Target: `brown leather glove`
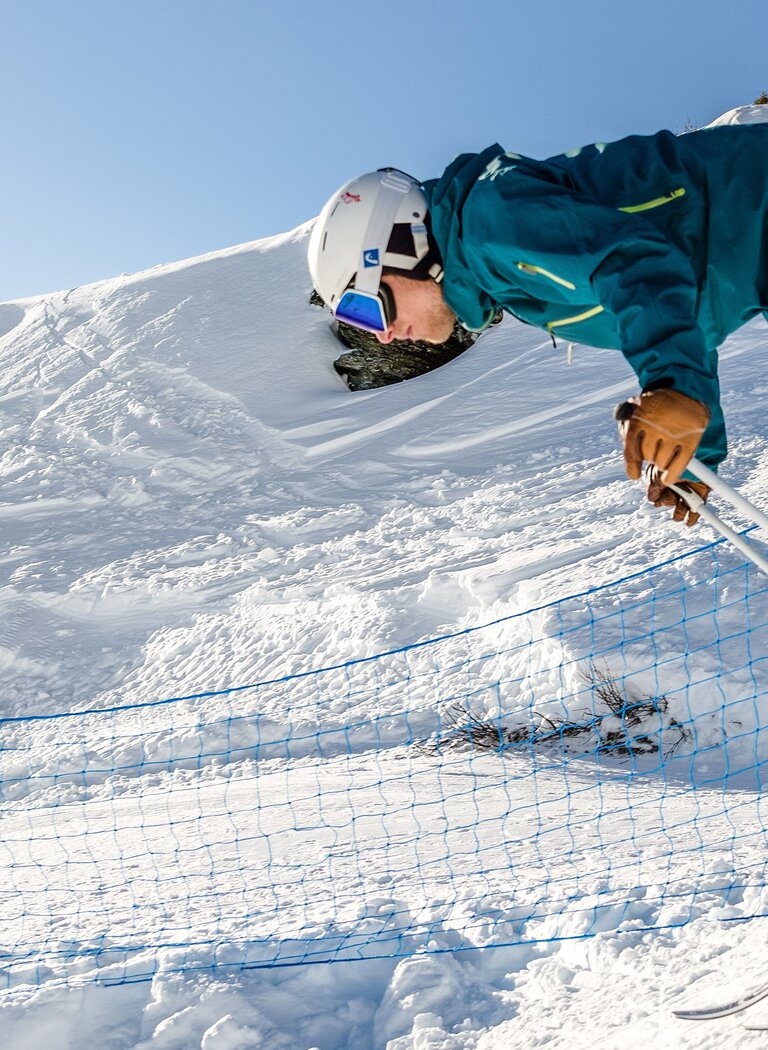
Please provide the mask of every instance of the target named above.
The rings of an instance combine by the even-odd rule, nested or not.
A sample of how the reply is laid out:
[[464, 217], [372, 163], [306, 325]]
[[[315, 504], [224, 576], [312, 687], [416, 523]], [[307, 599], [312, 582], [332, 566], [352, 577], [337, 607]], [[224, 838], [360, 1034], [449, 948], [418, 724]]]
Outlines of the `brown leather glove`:
[[[670, 506], [674, 508], [673, 513], [673, 520], [677, 522], [684, 522], [688, 526], [694, 526], [700, 517], [699, 513], [691, 509], [685, 500], [663, 483], [659, 470], [653, 466], [649, 466], [647, 473], [648, 482], [646, 495], [648, 499], [656, 507]], [[711, 490], [705, 483], [684, 480], [675, 483], [678, 488], [694, 492], [705, 502]]]
[[644, 393], [619, 405], [614, 414], [619, 423], [619, 432], [623, 442], [626, 474], [631, 479], [637, 479], [641, 476], [643, 461], [647, 461], [659, 468], [661, 480], [667, 485], [676, 483], [696, 450], [702, 435], [709, 421], [709, 409], [701, 402], [671, 388], [666, 388]]

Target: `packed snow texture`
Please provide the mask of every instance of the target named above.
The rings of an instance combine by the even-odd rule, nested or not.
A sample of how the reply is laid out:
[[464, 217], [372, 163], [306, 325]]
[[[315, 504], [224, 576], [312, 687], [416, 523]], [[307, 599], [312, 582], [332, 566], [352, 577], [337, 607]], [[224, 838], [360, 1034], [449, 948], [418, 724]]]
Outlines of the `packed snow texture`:
[[[2, 635], [4, 947], [45, 942], [59, 960], [30, 964], [0, 996], [5, 1048], [201, 1050], [499, 1050], [510, 1047], [748, 1047], [762, 1044], [735, 1016], [701, 1025], [676, 1019], [670, 1008], [725, 997], [763, 981], [764, 920], [768, 897], [760, 885], [723, 895], [738, 839], [746, 868], [760, 865], [765, 826], [754, 772], [765, 756], [753, 741], [750, 777], [723, 779], [739, 749], [714, 756], [715, 786], [656, 811], [663, 846], [635, 859], [637, 878], [623, 906], [594, 911], [604, 885], [586, 880], [571, 910], [539, 908], [535, 937], [522, 944], [501, 862], [481, 894], [472, 891], [471, 855], [483, 841], [482, 825], [520, 793], [535, 792], [551, 826], [567, 830], [601, 770], [546, 762], [524, 781], [525, 759], [483, 754], [442, 767], [425, 753], [417, 761], [418, 783], [397, 782], [404, 759], [387, 721], [403, 701], [359, 664], [350, 706], [329, 712], [376, 726], [383, 749], [354, 734], [341, 764], [268, 755], [259, 797], [271, 799], [269, 813], [253, 807], [247, 734], [230, 721], [255, 701], [249, 692], [188, 705], [114, 709], [301, 674], [509, 617], [689, 552], [714, 538], [706, 527], [683, 530], [642, 502], [641, 490], [623, 477], [610, 410], [637, 386], [620, 354], [577, 346], [570, 365], [564, 347], [509, 319], [441, 370], [394, 387], [351, 394], [331, 368], [337, 349], [324, 312], [307, 304], [306, 226], [286, 235], [98, 284], [0, 306], [0, 404], [2, 408]], [[289, 821], [337, 828], [339, 887], [351, 885], [341, 826], [353, 792], [365, 811], [391, 812], [391, 848], [356, 859], [355, 929], [386, 930], [392, 914], [408, 914], [435, 932], [408, 956], [248, 971], [217, 965], [240, 960], [260, 886], [239, 866], [267, 843]], [[758, 320], [731, 338], [721, 352], [721, 377], [731, 445], [725, 476], [763, 509], [768, 503], [768, 455], [762, 406], [768, 327]], [[116, 948], [142, 908], [179, 941], [151, 954], [150, 982], [98, 985], [86, 950]], [[163, 777], [163, 720], [169, 716], [194, 759], [202, 715], [228, 724], [226, 748], [244, 747], [243, 762], [179, 762]], [[433, 863], [444, 832], [414, 856], [413, 792], [428, 792], [418, 828], [453, 827], [452, 848], [468, 857], [466, 882], [415, 879], [417, 861]], [[263, 713], [277, 743], [311, 720], [309, 690], [271, 691]], [[704, 684], [712, 674], [712, 623], [744, 632], [733, 604], [723, 616], [703, 618], [684, 672]], [[691, 907], [682, 855], [707, 810], [724, 820], [721, 849], [697, 839], [697, 898]], [[643, 808], [629, 809], [627, 766], [601, 781], [602, 803], [637, 827]], [[273, 939], [312, 921], [321, 944], [333, 901], [297, 918], [287, 897]], [[745, 711], [732, 712], [721, 696], [719, 737], [708, 720], [702, 731], [708, 747], [744, 733]], [[692, 594], [713, 569], [711, 551], [682, 562]], [[548, 659], [557, 636], [555, 617], [542, 612], [532, 622]], [[645, 777], [640, 800], [665, 800], [667, 768]], [[37, 911], [16, 917], [14, 898], [37, 891]], [[278, 863], [300, 869], [312, 880], [311, 857], [285, 855]], [[229, 937], [212, 955], [209, 937], [225, 915]], [[79, 900], [78, 944], [70, 944], [72, 885]], [[713, 709], [705, 687], [694, 695], [693, 718]], [[361, 847], [382, 828], [382, 816], [357, 830]], [[559, 628], [584, 614], [579, 601], [564, 605]], [[193, 893], [202, 877], [218, 879], [219, 896]], [[133, 970], [120, 961], [111, 977], [143, 974], [140, 950]], [[45, 883], [53, 860], [59, 860], [67, 885]], [[23, 722], [28, 716], [86, 713], [74, 719]], [[759, 593], [750, 608], [763, 625], [767, 603]], [[678, 666], [665, 684], [688, 695]], [[656, 889], [672, 882], [684, 897], [662, 899]], [[725, 571], [744, 560], [718, 548]], [[750, 731], [762, 728], [768, 715], [752, 710]], [[617, 596], [609, 589], [596, 599], [607, 612]], [[494, 922], [476, 922], [479, 899]], [[582, 830], [577, 852], [596, 844]], [[739, 653], [741, 682], [753, 672]], [[200, 856], [200, 840], [223, 848]], [[190, 841], [191, 867], [179, 858]]]

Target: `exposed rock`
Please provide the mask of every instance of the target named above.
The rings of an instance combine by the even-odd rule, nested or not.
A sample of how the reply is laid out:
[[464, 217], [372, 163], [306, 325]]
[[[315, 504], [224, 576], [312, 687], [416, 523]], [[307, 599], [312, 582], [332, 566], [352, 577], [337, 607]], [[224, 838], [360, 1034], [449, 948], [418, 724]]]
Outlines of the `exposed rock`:
[[475, 342], [477, 334], [468, 332], [457, 324], [452, 335], [445, 343], [437, 345], [419, 341], [396, 340], [384, 346], [373, 335], [339, 322], [334, 322], [333, 327], [340, 342], [350, 349], [334, 361], [335, 370], [345, 379], [351, 390], [369, 389], [403, 381], [425, 373], [443, 365], [461, 354]]
[[[446, 342], [438, 345], [420, 341], [396, 340], [383, 347], [374, 335], [335, 320], [330, 324], [338, 340], [348, 351], [335, 360], [334, 367], [352, 390], [370, 389], [400, 382], [428, 372], [449, 362], [467, 350], [478, 338], [477, 333], [469, 332], [457, 323], [452, 334]], [[323, 300], [314, 290], [309, 300], [312, 305], [324, 306]], [[500, 310], [495, 323], [501, 320], [502, 315]]]

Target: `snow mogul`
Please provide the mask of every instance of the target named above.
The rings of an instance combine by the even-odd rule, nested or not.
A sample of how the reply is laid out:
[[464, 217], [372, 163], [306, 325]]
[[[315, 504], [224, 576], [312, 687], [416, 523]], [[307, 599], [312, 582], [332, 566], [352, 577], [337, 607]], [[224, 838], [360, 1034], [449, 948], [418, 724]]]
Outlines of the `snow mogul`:
[[768, 313], [768, 123], [745, 126], [719, 126], [679, 136], [667, 131], [586, 146], [541, 162], [495, 146], [456, 158], [440, 178], [422, 183], [396, 169], [383, 169], [346, 182], [326, 203], [313, 230], [307, 255], [314, 287], [338, 319], [375, 334], [381, 343], [413, 338], [441, 344], [451, 333], [456, 319], [470, 331], [484, 331], [500, 307], [523, 322], [570, 341], [620, 350], [638, 377], [642, 393], [616, 408], [627, 476], [636, 480], [648, 464], [647, 496], [655, 506], [672, 506], [674, 519], [693, 524], [699, 516], [668, 485], [679, 483], [706, 499], [710, 488], [684, 471], [692, 455], [714, 470], [728, 453], [718, 380], [718, 348], [727, 336], [755, 316]]

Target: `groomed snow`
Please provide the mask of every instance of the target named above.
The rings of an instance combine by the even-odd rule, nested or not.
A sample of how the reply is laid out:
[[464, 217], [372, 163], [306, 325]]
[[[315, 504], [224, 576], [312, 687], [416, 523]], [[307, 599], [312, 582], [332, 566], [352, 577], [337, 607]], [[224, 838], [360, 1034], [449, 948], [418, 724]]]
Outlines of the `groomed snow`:
[[[540, 333], [507, 319], [460, 358], [429, 375], [386, 389], [351, 394], [331, 367], [338, 350], [325, 313], [307, 304], [306, 225], [286, 235], [77, 289], [0, 305], [0, 406], [2, 410], [0, 639], [3, 799], [3, 946], [44, 944], [49, 958], [16, 968], [0, 1002], [5, 1048], [200, 1050], [499, 1050], [511, 1047], [758, 1047], [763, 1036], [741, 1030], [742, 1017], [697, 1024], [675, 1019], [670, 1007], [723, 997], [764, 980], [764, 921], [768, 897], [760, 884], [724, 895], [736, 840], [745, 871], [765, 865], [756, 749], [748, 776], [717, 781], [740, 748], [722, 749], [716, 783], [697, 794], [695, 820], [660, 771], [639, 778], [630, 805], [626, 766], [605, 783], [587, 763], [530, 770], [526, 756], [407, 757], [397, 713], [407, 707], [415, 740], [431, 734], [429, 690], [383, 686], [372, 665], [358, 665], [342, 704], [334, 672], [327, 693], [308, 685], [121, 712], [115, 708], [297, 675], [509, 617], [687, 553], [714, 538], [706, 527], [682, 530], [642, 503], [641, 490], [624, 479], [610, 412], [637, 385], [619, 354], [576, 346], [573, 364]], [[732, 337], [722, 351], [721, 381], [732, 449], [724, 475], [764, 509], [768, 504], [768, 456], [763, 409], [768, 327], [759, 320]], [[507, 871], [534, 875], [548, 849], [633, 864], [634, 883], [621, 908], [603, 908], [604, 872], [571, 870], [576, 891], [567, 908], [542, 899], [523, 943]], [[291, 955], [291, 931], [314, 929], [320, 954], [334, 952], [334, 938], [391, 928], [393, 916], [408, 916], [417, 955], [268, 969], [232, 970], [257, 941]], [[712, 625], [743, 630], [738, 603], [692, 627], [692, 654], [664, 680], [702, 721], [714, 693], [686, 690], [686, 680], [706, 683], [714, 665]], [[543, 639], [536, 673], [548, 688], [558, 625], [579, 625], [583, 601], [489, 630], [508, 647], [531, 630]], [[533, 835], [513, 859], [496, 836], [513, 799], [524, 823], [541, 806], [556, 833], [543, 848]], [[377, 734], [362, 729], [320, 762], [297, 742], [322, 706], [325, 727], [338, 736], [351, 716]], [[660, 571], [662, 582], [682, 575], [706, 610], [711, 552]], [[275, 843], [286, 852], [269, 860], [285, 878], [277, 917], [265, 921], [263, 863]], [[744, 733], [745, 711], [719, 704], [726, 721], [699, 723], [708, 746]], [[251, 727], [230, 720], [258, 709], [263, 740], [276, 741], [259, 779], [254, 774]], [[737, 669], [724, 694], [731, 702], [748, 677], [737, 638], [719, 654]], [[643, 683], [653, 675], [647, 656], [631, 650], [626, 658]], [[723, 820], [725, 831], [701, 837], [692, 860], [686, 836]], [[454, 643], [475, 659], [489, 636], [481, 632]], [[164, 751], [168, 718], [189, 762]], [[112, 986], [92, 981], [101, 979], [156, 972], [150, 981]], [[766, 597], [751, 598], [755, 632], [766, 622]], [[85, 711], [101, 713], [37, 723], [18, 719]], [[602, 614], [617, 604], [610, 588], [593, 599]], [[223, 750], [244, 748], [227, 763], [210, 758], [225, 735]], [[752, 707], [748, 732], [761, 730], [768, 714]], [[740, 556], [718, 549], [722, 569], [740, 565]], [[598, 780], [612, 821], [594, 809]], [[692, 889], [697, 899], [664, 895], [664, 887]], [[478, 848], [492, 877], [471, 868]], [[276, 753], [285, 739], [294, 741], [290, 760]], [[88, 950], [115, 948], [95, 964]], [[315, 896], [295, 890], [314, 877]]]

